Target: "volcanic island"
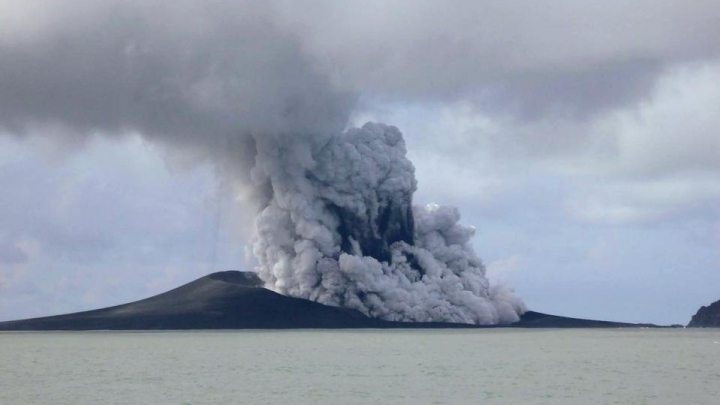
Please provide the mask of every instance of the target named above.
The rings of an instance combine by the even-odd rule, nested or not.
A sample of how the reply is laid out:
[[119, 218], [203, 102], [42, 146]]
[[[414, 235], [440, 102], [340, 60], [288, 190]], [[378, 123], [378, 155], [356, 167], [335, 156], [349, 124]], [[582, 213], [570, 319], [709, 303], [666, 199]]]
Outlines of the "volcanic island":
[[0, 322], [0, 331], [42, 331], [59, 330], [72, 331], [95, 330], [178, 330], [281, 329], [340, 329], [363, 328], [391, 329], [412, 328], [495, 328], [499, 327], [522, 328], [608, 328], [657, 327], [651, 324], [636, 324], [572, 318], [528, 311], [521, 316], [519, 321], [511, 324], [486, 326], [460, 323], [434, 322], [406, 322], [388, 321], [369, 317], [357, 310], [325, 305], [313, 301], [285, 296], [263, 287], [263, 282], [255, 273], [230, 270], [213, 273], [172, 290], [149, 298], [117, 306], [82, 312], [30, 319]]

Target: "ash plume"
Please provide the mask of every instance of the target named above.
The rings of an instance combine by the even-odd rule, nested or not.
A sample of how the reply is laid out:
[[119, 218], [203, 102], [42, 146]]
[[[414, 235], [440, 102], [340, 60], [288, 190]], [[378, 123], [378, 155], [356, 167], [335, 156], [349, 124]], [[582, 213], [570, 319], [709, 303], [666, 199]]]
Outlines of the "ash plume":
[[307, 146], [313, 143], [294, 138], [290, 143], [277, 142], [276, 138], [258, 138], [257, 166], [253, 170], [253, 179], [272, 184], [272, 198], [256, 219], [257, 237], [253, 250], [260, 263], [258, 273], [268, 286], [284, 294], [329, 304], [357, 309], [371, 316], [395, 321], [456, 322], [479, 324], [513, 323], [525, 309], [524, 305], [508, 288], [491, 288], [485, 274], [485, 268], [469, 243], [475, 228], [459, 225], [460, 214], [456, 208], [434, 205], [412, 206], [412, 196], [417, 187], [412, 164], [406, 157], [405, 141], [397, 128], [369, 122], [361, 128], [352, 129], [328, 139], [313, 150]]
[[417, 187], [412, 163], [407, 159], [404, 138], [395, 127], [373, 123], [343, 131], [360, 92], [352, 86], [340, 85], [330, 65], [305, 44], [294, 23], [287, 23], [287, 14], [277, 11], [279, 3], [247, 2], [202, 2], [86, 1], [71, 2], [29, 0], [21, 5], [0, 2], [0, 70], [0, 130], [18, 136], [42, 135], [59, 137], [118, 136], [133, 132], [178, 152], [213, 160], [224, 176], [232, 175], [234, 183], [260, 197], [253, 250], [258, 262], [257, 270], [267, 287], [288, 295], [359, 310], [371, 316], [389, 320], [465, 322], [479, 324], [509, 323], [518, 320], [525, 308], [509, 289], [490, 286], [483, 265], [472, 249], [473, 228], [460, 225], [457, 208], [413, 205], [413, 194]]

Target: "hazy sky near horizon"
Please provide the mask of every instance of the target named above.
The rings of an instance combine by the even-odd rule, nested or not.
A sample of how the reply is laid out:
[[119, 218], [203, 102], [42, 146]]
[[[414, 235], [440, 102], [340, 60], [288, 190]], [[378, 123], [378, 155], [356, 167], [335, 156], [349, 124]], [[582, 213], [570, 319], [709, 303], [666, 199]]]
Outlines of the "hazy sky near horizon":
[[420, 186], [414, 202], [458, 205], [465, 223], [477, 226], [475, 245], [493, 281], [510, 284], [533, 310], [571, 316], [625, 321], [686, 324], [698, 307], [720, 299], [720, 24], [720, 3], [672, 1], [563, 1], [546, 4], [530, 1], [442, 3], [429, 1], [337, 2], [164, 2], [24, 1], [0, 0], [0, 249], [0, 320], [78, 311], [140, 299], [217, 270], [252, 268], [245, 251], [253, 216], [238, 199], [233, 170], [244, 173], [246, 152], [229, 153], [235, 132], [360, 125], [369, 120], [395, 125], [404, 133]]

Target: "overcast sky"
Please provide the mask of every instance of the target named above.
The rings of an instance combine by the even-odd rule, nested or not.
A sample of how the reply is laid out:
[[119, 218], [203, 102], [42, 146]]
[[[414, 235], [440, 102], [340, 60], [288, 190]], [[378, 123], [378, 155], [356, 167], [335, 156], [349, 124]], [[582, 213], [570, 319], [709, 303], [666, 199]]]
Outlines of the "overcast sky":
[[624, 321], [686, 324], [698, 307], [720, 299], [720, 45], [720, 4], [713, 2], [659, 1], [464, 2], [416, 1], [350, 2], [260, 2], [22, 1], [0, 1], [0, 320], [78, 311], [144, 298], [216, 270], [253, 268], [244, 248], [251, 234], [252, 213], [245, 198], [247, 170], [252, 164], [244, 132], [331, 130], [375, 120], [397, 126], [405, 136], [420, 186], [414, 202], [457, 205], [465, 223], [477, 226], [476, 247], [494, 281], [510, 284], [531, 309], [563, 315]]

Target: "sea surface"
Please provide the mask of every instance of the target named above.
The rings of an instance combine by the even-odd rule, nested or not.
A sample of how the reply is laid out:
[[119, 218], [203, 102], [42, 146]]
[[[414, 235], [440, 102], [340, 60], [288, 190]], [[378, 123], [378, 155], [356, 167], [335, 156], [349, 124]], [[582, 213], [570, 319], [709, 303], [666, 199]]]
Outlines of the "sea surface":
[[336, 331], [124, 332], [0, 332], [0, 405], [46, 404], [50, 405], [171, 404], [487, 404], [720, 404], [720, 330], [676, 329], [529, 330], [497, 329], [487, 330]]

